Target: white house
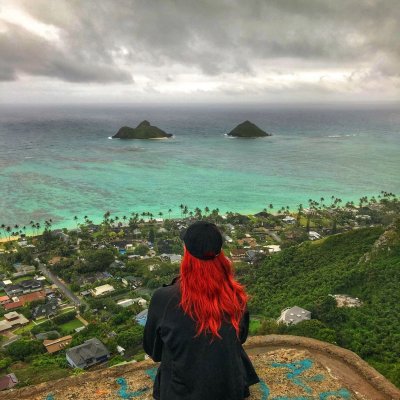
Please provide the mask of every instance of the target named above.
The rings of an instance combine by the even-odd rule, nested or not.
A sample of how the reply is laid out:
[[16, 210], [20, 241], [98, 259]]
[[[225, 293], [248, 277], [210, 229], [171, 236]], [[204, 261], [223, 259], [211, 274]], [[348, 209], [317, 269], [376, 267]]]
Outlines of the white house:
[[284, 216], [286, 217], [282, 219], [282, 222], [290, 224], [294, 224], [296, 222], [296, 218], [295, 218], [291, 216], [287, 215], [288, 216]]
[[272, 253], [276, 253], [281, 251], [281, 249], [280, 245], [267, 245], [266, 248], [267, 248], [269, 253], [271, 254]]
[[99, 286], [91, 290], [92, 296], [95, 297], [101, 296], [112, 292], [115, 290], [113, 286], [109, 284], [104, 284], [106, 285]]
[[296, 324], [303, 321], [312, 319], [311, 318], [311, 312], [300, 307], [296, 306], [282, 310], [281, 314], [277, 321], [279, 323], [283, 323], [287, 325]]
[[177, 263], [181, 262], [182, 258], [182, 256], [178, 254], [168, 254], [164, 253], [160, 255], [161, 260], [165, 261], [169, 261], [171, 263]]
[[117, 304], [125, 308], [130, 306], [134, 304], [138, 304], [143, 307], [144, 307], [147, 305], [147, 301], [144, 299], [140, 297], [138, 298], [130, 299], [126, 299], [118, 301]]
[[321, 235], [317, 232], [313, 231], [309, 231], [308, 234], [310, 240], [316, 240], [321, 239]]
[[226, 242], [231, 243], [233, 242], [233, 240], [230, 236], [226, 235], [224, 235], [224, 238]]

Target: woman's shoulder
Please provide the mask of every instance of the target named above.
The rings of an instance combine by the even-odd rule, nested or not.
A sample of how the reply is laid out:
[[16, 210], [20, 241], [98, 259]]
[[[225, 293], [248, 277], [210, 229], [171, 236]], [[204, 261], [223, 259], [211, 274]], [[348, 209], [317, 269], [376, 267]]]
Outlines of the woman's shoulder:
[[163, 286], [155, 290], [154, 294], [153, 292], [152, 301], [154, 298], [154, 301], [161, 302], [168, 300], [172, 297], [177, 297], [178, 299], [180, 295], [179, 282], [179, 277], [175, 277], [169, 284], [163, 284]]

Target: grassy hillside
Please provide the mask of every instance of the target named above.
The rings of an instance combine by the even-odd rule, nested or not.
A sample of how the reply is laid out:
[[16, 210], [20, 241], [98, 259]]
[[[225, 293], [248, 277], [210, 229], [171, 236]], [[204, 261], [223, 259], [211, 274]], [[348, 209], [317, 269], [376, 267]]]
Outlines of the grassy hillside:
[[[336, 343], [354, 351], [374, 366], [400, 387], [400, 222], [386, 229], [381, 227], [367, 228], [329, 237], [319, 242], [306, 242], [299, 246], [287, 249], [257, 266], [240, 280], [245, 283], [252, 298], [250, 302], [250, 310], [265, 317], [266, 321], [261, 325], [262, 333], [282, 332], [314, 337]], [[279, 327], [267, 318], [277, 319], [282, 308], [296, 305], [309, 309], [316, 320], [302, 323], [292, 327]], [[363, 305], [359, 308], [337, 308], [334, 299], [328, 294], [346, 294], [362, 299]]]

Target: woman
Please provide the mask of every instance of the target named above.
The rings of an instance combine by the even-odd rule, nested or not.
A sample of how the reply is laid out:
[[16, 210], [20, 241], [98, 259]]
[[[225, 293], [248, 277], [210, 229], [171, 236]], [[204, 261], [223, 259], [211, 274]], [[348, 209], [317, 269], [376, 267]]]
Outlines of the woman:
[[212, 223], [201, 221], [193, 224], [188, 228], [183, 236], [184, 245], [184, 255], [181, 265], [180, 276], [174, 279], [172, 283], [156, 290], [150, 304], [144, 334], [144, 349], [154, 361], [161, 361], [154, 384], [153, 395], [156, 400], [241, 400], [249, 396], [249, 386], [260, 381], [248, 357], [242, 347], [248, 335], [249, 317], [246, 305], [247, 296], [242, 286], [234, 280], [231, 263], [225, 256], [221, 248], [223, 243], [222, 236], [217, 227]]

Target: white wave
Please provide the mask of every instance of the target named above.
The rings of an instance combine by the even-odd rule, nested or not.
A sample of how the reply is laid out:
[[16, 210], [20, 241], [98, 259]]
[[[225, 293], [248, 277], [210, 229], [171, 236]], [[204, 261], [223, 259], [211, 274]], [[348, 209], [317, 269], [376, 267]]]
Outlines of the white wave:
[[113, 139], [110, 135], [110, 137], [107, 138], [111, 140]]

